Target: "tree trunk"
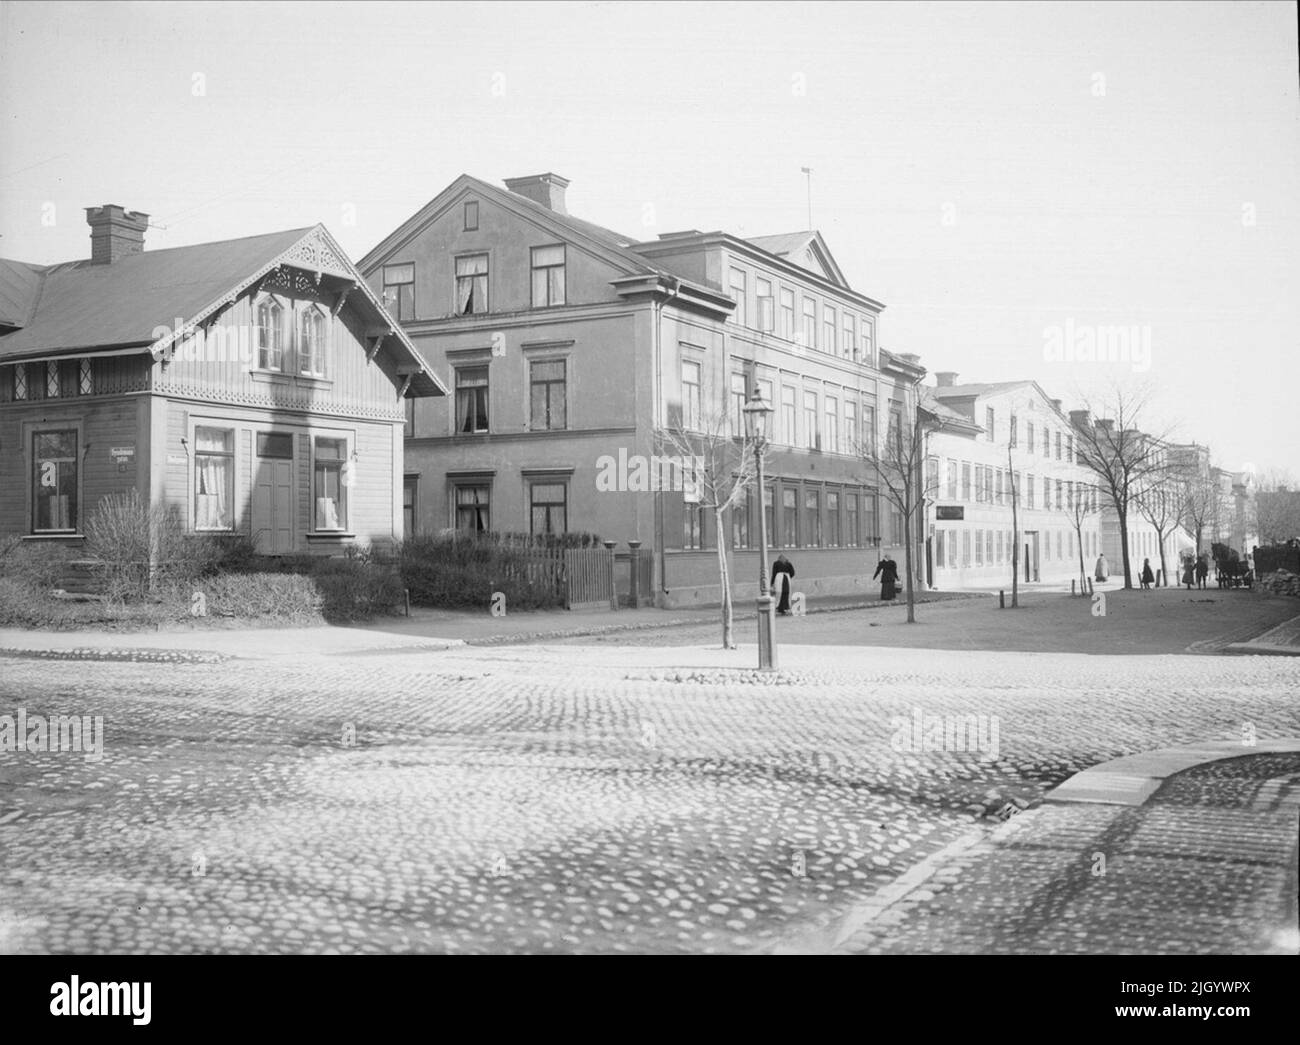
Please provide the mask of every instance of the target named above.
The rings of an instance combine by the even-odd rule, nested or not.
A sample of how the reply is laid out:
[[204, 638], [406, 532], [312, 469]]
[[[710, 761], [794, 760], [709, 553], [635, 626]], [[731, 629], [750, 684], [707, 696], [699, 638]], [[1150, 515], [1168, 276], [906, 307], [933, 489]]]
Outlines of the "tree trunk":
[[1087, 573], [1083, 547], [1081, 522], [1076, 521], [1075, 526], [1076, 536], [1078, 543], [1078, 547], [1080, 574], [1080, 595], [1083, 596], [1087, 595]]
[[[911, 511], [904, 511], [905, 556], [907, 607], [907, 623], [915, 623], [915, 610], [912, 532], [912, 515]], [[905, 496], [905, 500], [910, 501], [910, 496]]]
[[1159, 542], [1160, 569], [1162, 578], [1164, 582], [1164, 586], [1168, 587], [1168, 578], [1166, 562], [1165, 545], [1162, 537]]
[[727, 532], [725, 510], [715, 509], [716, 543], [718, 552], [722, 618], [722, 646], [724, 650], [735, 648], [733, 632], [733, 613], [732, 596], [725, 536]]
[[1127, 519], [1127, 512], [1117, 510], [1117, 515], [1120, 531], [1121, 553], [1124, 575], [1124, 589], [1132, 590], [1131, 570], [1129, 550]]
[[1018, 501], [1016, 476], [1012, 462], [1010, 446], [1008, 446], [1008, 468], [1011, 485], [1011, 503], [1013, 519], [1012, 561], [1013, 569], [1012, 600], [1012, 608], [1018, 608], [1018, 586], [1020, 539], [1018, 528]]

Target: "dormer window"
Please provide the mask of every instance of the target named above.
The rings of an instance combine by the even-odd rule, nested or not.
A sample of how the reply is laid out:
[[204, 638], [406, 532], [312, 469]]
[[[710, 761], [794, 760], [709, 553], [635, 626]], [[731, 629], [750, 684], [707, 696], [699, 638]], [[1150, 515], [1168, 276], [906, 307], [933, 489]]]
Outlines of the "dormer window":
[[328, 323], [325, 313], [317, 305], [308, 305], [301, 312], [299, 318], [298, 347], [298, 358], [299, 372], [305, 375], [323, 377]]
[[256, 314], [257, 346], [257, 367], [264, 370], [283, 370], [284, 317], [285, 310], [283, 306], [276, 298], [267, 296], [257, 305]]

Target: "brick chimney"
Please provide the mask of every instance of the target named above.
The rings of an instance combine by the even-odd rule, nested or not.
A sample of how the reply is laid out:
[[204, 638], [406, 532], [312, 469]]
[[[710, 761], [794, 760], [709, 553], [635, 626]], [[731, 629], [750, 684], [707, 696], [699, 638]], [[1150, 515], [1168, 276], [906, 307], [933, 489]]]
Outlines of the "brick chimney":
[[549, 172], [533, 176], [505, 179], [504, 183], [507, 189], [560, 214], [567, 214], [565, 203], [565, 190], [570, 183], [568, 179]]
[[1077, 428], [1087, 428], [1091, 426], [1091, 412], [1087, 410], [1072, 410], [1069, 414], [1072, 424]]
[[1096, 422], [1096, 427], [1104, 431], [1109, 432], [1113, 431], [1114, 427], [1114, 419], [1098, 419]]
[[87, 221], [91, 228], [92, 262], [96, 264], [110, 264], [127, 256], [143, 252], [143, 239], [149, 216], [143, 213], [126, 211], [121, 205], [111, 204], [96, 208], [86, 208]]
[[1054, 409], [1059, 413], [1062, 412], [1063, 400], [1059, 399], [1051, 399], [1050, 401]]
[[937, 387], [942, 388], [952, 387], [956, 385], [958, 376], [957, 372], [945, 371], [940, 371], [935, 374]]

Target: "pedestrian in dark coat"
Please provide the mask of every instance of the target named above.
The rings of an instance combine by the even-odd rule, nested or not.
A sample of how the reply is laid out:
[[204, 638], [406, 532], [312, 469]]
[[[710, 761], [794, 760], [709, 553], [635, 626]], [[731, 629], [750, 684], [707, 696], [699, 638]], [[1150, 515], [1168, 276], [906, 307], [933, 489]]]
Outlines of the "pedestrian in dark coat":
[[1103, 552], [1098, 557], [1095, 568], [1095, 580], [1099, 582], [1104, 582], [1108, 580], [1108, 564]]
[[1203, 555], [1197, 559], [1195, 566], [1195, 573], [1197, 581], [1197, 587], [1202, 590], [1207, 589], [1207, 578], [1209, 570], [1207, 558]]
[[[796, 573], [794, 567], [785, 555], [781, 553], [773, 564], [771, 580], [771, 587], [773, 592], [779, 594], [779, 601], [776, 608], [778, 613], [784, 615], [790, 615], [790, 598], [791, 582]], [[777, 592], [777, 576], [783, 577], [779, 592]]]
[[1155, 578], [1151, 567], [1149, 557], [1144, 562], [1140, 577], [1141, 583], [1142, 590], [1150, 590]]
[[897, 593], [898, 575], [896, 563], [887, 552], [884, 557], [877, 565], [873, 578], [879, 577], [881, 581], [881, 599], [886, 601], [894, 599]]
[[1195, 581], [1193, 559], [1189, 558], [1184, 561], [1184, 568], [1182, 577], [1182, 581], [1188, 590], [1191, 590]]

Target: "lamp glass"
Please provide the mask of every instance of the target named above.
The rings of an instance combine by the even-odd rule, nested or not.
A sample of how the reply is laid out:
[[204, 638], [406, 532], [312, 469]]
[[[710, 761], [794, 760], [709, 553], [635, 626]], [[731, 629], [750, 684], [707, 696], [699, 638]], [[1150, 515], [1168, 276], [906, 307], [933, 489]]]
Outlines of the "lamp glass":
[[761, 395], [756, 388], [746, 404], [742, 409], [745, 416], [745, 423], [748, 437], [761, 441], [765, 438], [768, 418], [775, 410]]

